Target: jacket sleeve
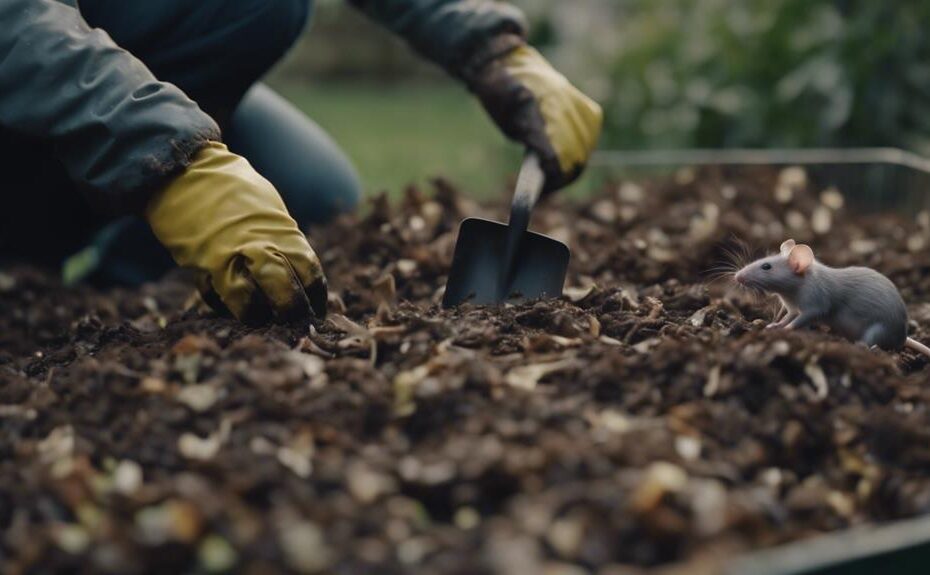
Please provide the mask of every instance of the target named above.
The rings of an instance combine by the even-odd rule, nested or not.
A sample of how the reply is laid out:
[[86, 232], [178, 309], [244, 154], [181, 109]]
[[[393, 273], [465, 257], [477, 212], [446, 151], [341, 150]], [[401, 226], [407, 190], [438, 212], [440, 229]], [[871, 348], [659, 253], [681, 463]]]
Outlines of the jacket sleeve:
[[515, 6], [490, 0], [349, 0], [361, 11], [407, 40], [417, 52], [438, 64], [452, 75], [467, 79], [472, 69], [485, 61], [510, 50], [523, 43], [527, 27], [523, 14]]
[[97, 208], [106, 213], [141, 212], [151, 194], [184, 169], [194, 154], [209, 140], [220, 140], [218, 125], [177, 87], [157, 80], [141, 61], [117, 46], [105, 32], [90, 28], [75, 8], [50, 0], [1, 0], [0, 5], [0, 128], [48, 142], [53, 155], [64, 165], [71, 178]]

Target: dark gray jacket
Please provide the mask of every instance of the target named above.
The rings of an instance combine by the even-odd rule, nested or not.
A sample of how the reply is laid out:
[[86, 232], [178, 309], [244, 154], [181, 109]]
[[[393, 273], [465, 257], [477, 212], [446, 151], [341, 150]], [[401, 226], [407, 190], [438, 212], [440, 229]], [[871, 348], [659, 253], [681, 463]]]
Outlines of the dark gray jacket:
[[[152, 193], [184, 169], [205, 141], [221, 139], [218, 125], [177, 87], [158, 81], [140, 61], [116, 45], [105, 32], [89, 28], [75, 7], [53, 0], [0, 0], [0, 127], [48, 142], [53, 153], [64, 165], [72, 179], [98, 209], [110, 213], [141, 212]], [[464, 76], [467, 68], [483, 51], [503, 50], [513, 40], [493, 41], [497, 38], [522, 37], [524, 26], [521, 13], [506, 5], [478, 0], [351, 0], [358, 8], [406, 38], [416, 50], [433, 60], [455, 75]]]

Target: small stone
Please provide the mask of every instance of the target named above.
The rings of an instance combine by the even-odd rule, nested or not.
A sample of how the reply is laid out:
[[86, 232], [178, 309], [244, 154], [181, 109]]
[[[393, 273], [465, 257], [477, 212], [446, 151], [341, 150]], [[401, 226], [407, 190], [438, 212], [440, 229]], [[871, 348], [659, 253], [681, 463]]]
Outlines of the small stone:
[[675, 440], [675, 447], [677, 452], [684, 460], [691, 461], [697, 460], [700, 455], [702, 447], [700, 439], [688, 436], [678, 436]]
[[615, 222], [618, 216], [617, 209], [614, 203], [606, 199], [595, 202], [590, 208], [591, 216], [600, 223], [609, 225]]
[[845, 203], [844, 195], [835, 187], [830, 187], [822, 192], [820, 198], [823, 205], [834, 211], [842, 209]]
[[141, 381], [140, 386], [145, 393], [160, 394], [165, 392], [167, 388], [167, 384], [164, 379], [149, 376], [143, 378]]
[[212, 534], [205, 537], [201, 542], [198, 548], [198, 557], [200, 564], [206, 571], [215, 573], [228, 571], [234, 567], [238, 559], [237, 553], [233, 546], [224, 538], [216, 534]]
[[322, 529], [316, 524], [310, 521], [300, 521], [295, 523], [288, 523], [282, 526], [279, 535], [280, 546], [290, 567], [301, 573], [310, 574], [325, 570], [332, 563], [332, 552], [325, 541]]
[[625, 182], [620, 187], [617, 193], [618, 198], [623, 202], [630, 203], [641, 203], [645, 196], [645, 193], [642, 187], [638, 184], [631, 182]]
[[397, 550], [398, 559], [404, 564], [409, 565], [415, 565], [421, 563], [423, 559], [428, 553], [434, 549], [435, 544], [425, 537], [414, 537], [401, 542]]
[[134, 520], [139, 538], [149, 545], [160, 545], [170, 541], [175, 541], [183, 543], [191, 543], [199, 537], [203, 524], [203, 520], [198, 509], [191, 503], [182, 500], [172, 499], [161, 504], [147, 507], [136, 512]]
[[141, 487], [143, 480], [143, 471], [140, 465], [134, 461], [130, 460], [122, 460], [117, 466], [113, 475], [113, 487], [116, 492], [126, 496], [132, 495]]
[[794, 191], [791, 187], [784, 185], [779, 185], [775, 187], [774, 195], [775, 199], [778, 203], [783, 204], [787, 204], [791, 202], [794, 196]]
[[805, 169], [799, 166], [790, 166], [781, 170], [778, 176], [778, 181], [779, 185], [787, 186], [796, 190], [800, 190], [806, 187], [808, 183], [808, 175]]
[[0, 292], [6, 293], [12, 291], [16, 286], [16, 281], [14, 277], [4, 273], [0, 272]]
[[412, 275], [417, 269], [418, 265], [416, 261], [409, 259], [401, 259], [397, 261], [396, 266], [397, 269], [400, 274], [406, 277]]
[[64, 524], [53, 529], [51, 533], [53, 539], [58, 547], [67, 553], [74, 555], [78, 555], [84, 553], [90, 545], [91, 541], [90, 535], [85, 528], [80, 525], [74, 524]]
[[855, 253], [859, 255], [867, 255], [873, 253], [878, 249], [878, 245], [876, 241], [867, 239], [855, 239], [850, 242], [850, 249]]
[[915, 253], [923, 251], [927, 246], [927, 240], [925, 236], [920, 234], [916, 234], [909, 237], [907, 241], [907, 247], [910, 252]]
[[357, 462], [351, 464], [347, 472], [348, 488], [353, 497], [363, 504], [368, 504], [373, 502], [382, 495], [396, 490], [395, 481], [389, 476], [373, 471], [365, 463]]
[[549, 527], [546, 534], [546, 540], [559, 555], [567, 559], [574, 559], [577, 555], [582, 542], [584, 538], [584, 526], [580, 521], [569, 518], [560, 518], [553, 522]]
[[828, 233], [832, 227], [832, 213], [827, 207], [819, 206], [813, 210], [811, 218], [811, 227], [814, 232], [822, 235]]
[[788, 227], [794, 230], [803, 230], [807, 228], [807, 219], [800, 211], [792, 210], [785, 215], [785, 222]]
[[480, 514], [473, 507], [462, 507], [457, 510], [453, 520], [456, 526], [460, 529], [467, 530], [475, 528], [480, 524], [481, 518]]

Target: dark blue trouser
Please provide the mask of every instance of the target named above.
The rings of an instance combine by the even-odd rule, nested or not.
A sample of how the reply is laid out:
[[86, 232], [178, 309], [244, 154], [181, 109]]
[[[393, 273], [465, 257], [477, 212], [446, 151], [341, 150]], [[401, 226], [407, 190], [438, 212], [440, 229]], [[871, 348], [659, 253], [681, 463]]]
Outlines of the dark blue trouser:
[[[80, 0], [80, 11], [91, 25], [106, 30], [116, 42], [142, 60], [159, 79], [176, 84], [219, 122], [230, 149], [246, 157], [280, 192], [291, 214], [303, 229], [353, 209], [359, 201], [362, 187], [349, 160], [323, 130], [267, 87], [256, 83], [295, 42], [309, 16], [312, 0], [160, 0], [156, 2], [127, 2], [123, 0]], [[54, 266], [89, 242], [101, 258], [95, 277], [105, 281], [136, 283], [156, 278], [174, 265], [141, 218], [127, 218], [113, 222], [100, 221], [85, 205], [41, 143], [21, 141], [9, 134], [0, 133], [0, 171], [24, 189], [13, 203], [10, 213], [37, 214], [29, 217], [4, 219], [0, 251]]]

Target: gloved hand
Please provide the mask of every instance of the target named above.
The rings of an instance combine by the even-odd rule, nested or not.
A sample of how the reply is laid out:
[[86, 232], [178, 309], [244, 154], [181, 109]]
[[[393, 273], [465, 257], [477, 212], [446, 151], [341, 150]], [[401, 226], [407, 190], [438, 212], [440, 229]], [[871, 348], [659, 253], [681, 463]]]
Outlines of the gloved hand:
[[322, 319], [326, 314], [327, 288], [320, 262], [295, 222], [289, 215], [281, 198], [271, 183], [258, 174], [245, 159], [232, 153], [222, 143], [210, 143], [196, 155], [186, 171], [153, 197], [146, 210], [146, 216], [157, 238], [165, 245], [179, 265], [200, 271], [200, 288], [206, 300], [215, 308], [226, 308], [236, 317], [249, 324], [307, 319], [313, 314]]
[[468, 86], [479, 98], [490, 115], [507, 136], [522, 143], [538, 154], [547, 177], [545, 192], [551, 192], [569, 184], [580, 175], [597, 143], [603, 123], [603, 113], [600, 106], [577, 89], [533, 48], [527, 45], [523, 45], [481, 66], [476, 72], [465, 77]]

